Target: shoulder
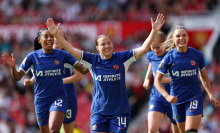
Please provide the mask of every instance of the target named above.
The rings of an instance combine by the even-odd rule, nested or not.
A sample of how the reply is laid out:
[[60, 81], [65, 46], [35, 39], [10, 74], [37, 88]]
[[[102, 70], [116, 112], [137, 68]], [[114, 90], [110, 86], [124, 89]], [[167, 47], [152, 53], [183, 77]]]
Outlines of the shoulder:
[[146, 56], [149, 57], [153, 56], [154, 54], [154, 52], [153, 51], [149, 51], [149, 53], [148, 51]]
[[189, 46], [189, 51], [194, 54], [201, 56], [203, 56], [203, 53], [200, 51], [194, 48], [190, 47]]

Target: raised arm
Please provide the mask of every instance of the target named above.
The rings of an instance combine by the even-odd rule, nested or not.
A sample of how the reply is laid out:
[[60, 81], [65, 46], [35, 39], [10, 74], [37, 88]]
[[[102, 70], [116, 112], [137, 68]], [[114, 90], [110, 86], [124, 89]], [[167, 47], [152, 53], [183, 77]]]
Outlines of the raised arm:
[[203, 86], [205, 89], [209, 97], [211, 102], [212, 102], [213, 106], [217, 107], [220, 106], [220, 104], [218, 100], [213, 96], [213, 94], [209, 78], [208, 77], [205, 69], [204, 68], [201, 72], [200, 70], [200, 79], [203, 85]]
[[149, 89], [150, 87], [150, 83], [153, 76], [152, 68], [152, 64], [150, 63], [149, 63], [147, 72], [145, 78], [143, 85], [144, 88]]
[[50, 33], [55, 37], [57, 42], [69, 53], [78, 60], [80, 60], [82, 55], [82, 51], [74, 47], [59, 34], [58, 35], [58, 31], [60, 27], [60, 22], [57, 27], [56, 27], [52, 18], [48, 18], [46, 24]]
[[19, 68], [19, 71], [16, 70], [15, 65], [15, 59], [13, 53], [10, 55], [13, 57], [10, 57], [8, 53], [4, 53], [2, 56], [2, 59], [9, 65], [11, 69], [11, 73], [13, 78], [15, 81], [19, 81], [24, 75], [25, 73], [21, 70]]
[[143, 55], [144, 54], [148, 52], [150, 48], [151, 43], [154, 41], [157, 31], [161, 29], [161, 28], [165, 22], [163, 14], [158, 14], [156, 21], [154, 22], [152, 18], [151, 19], [152, 29], [149, 35], [142, 45], [142, 46], [139, 47], [134, 49], [135, 56], [137, 60], [141, 58]]
[[162, 86], [162, 82], [163, 74], [157, 72], [155, 77], [154, 84], [156, 88], [168, 102], [173, 103], [177, 102], [178, 98], [169, 94], [165, 89], [163, 85]]

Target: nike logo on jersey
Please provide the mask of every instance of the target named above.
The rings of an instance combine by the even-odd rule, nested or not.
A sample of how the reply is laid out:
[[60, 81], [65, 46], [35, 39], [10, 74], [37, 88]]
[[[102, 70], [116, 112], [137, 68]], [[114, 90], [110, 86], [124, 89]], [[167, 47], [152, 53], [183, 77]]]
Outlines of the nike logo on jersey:
[[95, 67], [97, 69], [101, 67]]
[[174, 66], [178, 64], [179, 63], [176, 63], [172, 64], [172, 66]]
[[41, 64], [41, 62], [37, 62], [36, 64]]

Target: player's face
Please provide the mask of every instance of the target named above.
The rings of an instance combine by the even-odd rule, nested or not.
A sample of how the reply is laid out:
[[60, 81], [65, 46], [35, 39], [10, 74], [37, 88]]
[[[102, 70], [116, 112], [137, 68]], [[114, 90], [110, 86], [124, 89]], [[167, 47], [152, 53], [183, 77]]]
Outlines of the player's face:
[[[56, 40], [56, 38], [54, 38], [54, 43], [53, 47], [54, 49], [58, 49], [61, 50], [62, 48], [62, 47]], [[59, 29], [58, 34], [64, 38], [65, 38], [64, 36], [64, 32], [61, 30], [60, 31]]]
[[96, 48], [99, 52], [102, 58], [103, 59], [107, 59], [111, 58], [113, 51], [113, 47], [112, 42], [110, 38], [106, 36], [102, 36], [104, 37], [100, 37], [97, 41], [98, 42], [98, 46], [96, 46]]
[[48, 30], [46, 30], [42, 32], [40, 36], [39, 42], [40, 44], [41, 42], [42, 48], [45, 53], [52, 52], [53, 44], [54, 43], [54, 39], [53, 34], [52, 36]]
[[187, 48], [188, 43], [189, 39], [187, 31], [184, 29], [176, 29], [173, 34], [173, 36], [172, 40], [175, 44], [177, 47], [182, 48]]
[[155, 53], [155, 55], [159, 56], [163, 56], [164, 55], [166, 51], [162, 44], [158, 42], [156, 42], [154, 41], [151, 46], [151, 50]]

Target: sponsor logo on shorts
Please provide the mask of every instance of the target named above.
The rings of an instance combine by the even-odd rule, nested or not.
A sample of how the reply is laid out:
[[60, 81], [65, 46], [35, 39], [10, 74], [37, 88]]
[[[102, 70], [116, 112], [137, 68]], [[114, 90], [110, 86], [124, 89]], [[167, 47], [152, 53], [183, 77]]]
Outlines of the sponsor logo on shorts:
[[95, 123], [93, 126], [93, 130], [96, 130], [97, 129], [97, 125]]
[[42, 123], [42, 118], [38, 118], [39, 123]]
[[194, 112], [196, 110], [190, 110], [190, 112]]
[[176, 117], [179, 121], [180, 117], [179, 114], [178, 116], [177, 114]]

